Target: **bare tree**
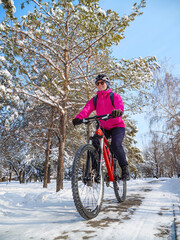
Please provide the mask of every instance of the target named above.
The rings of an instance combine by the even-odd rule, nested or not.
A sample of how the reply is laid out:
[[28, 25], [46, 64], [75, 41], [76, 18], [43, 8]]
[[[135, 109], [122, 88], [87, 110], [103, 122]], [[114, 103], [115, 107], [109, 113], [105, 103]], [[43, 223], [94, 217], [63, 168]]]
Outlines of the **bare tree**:
[[175, 172], [179, 174], [180, 168], [179, 170], [180, 160], [179, 145], [180, 133], [179, 128], [180, 130], [180, 99], [179, 95], [180, 89], [180, 78], [174, 76], [167, 71], [167, 67], [162, 67], [161, 69], [155, 72], [155, 77], [157, 81], [155, 85], [152, 89], [151, 93], [149, 93], [149, 102], [152, 107], [149, 107], [151, 116], [150, 123], [150, 130], [152, 134], [152, 144], [155, 140], [154, 135], [159, 136], [159, 147], [163, 150], [161, 150], [164, 157], [164, 162], [168, 167], [169, 163], [173, 169], [176, 168]]

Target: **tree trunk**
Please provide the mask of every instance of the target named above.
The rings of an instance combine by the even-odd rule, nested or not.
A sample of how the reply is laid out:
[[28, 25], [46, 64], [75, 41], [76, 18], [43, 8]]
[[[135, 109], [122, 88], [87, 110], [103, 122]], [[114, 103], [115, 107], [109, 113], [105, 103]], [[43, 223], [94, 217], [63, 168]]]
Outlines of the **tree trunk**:
[[9, 182], [13, 181], [12, 180], [12, 172], [10, 172], [9, 175]]
[[60, 191], [60, 189], [63, 189], [63, 174], [64, 158], [64, 145], [66, 144], [62, 143], [60, 144], [59, 145], [59, 153], [58, 157], [57, 172], [57, 179], [56, 192]]
[[10, 167], [9, 180], [10, 183], [12, 180], [12, 173], [13, 169], [11, 165]]
[[63, 114], [61, 117], [60, 121], [59, 138], [59, 152], [57, 166], [57, 177], [56, 188], [56, 192], [60, 191], [60, 189], [63, 189], [63, 177], [64, 163], [64, 159], [65, 143], [65, 139], [66, 125], [67, 119], [66, 114]]
[[159, 164], [157, 158], [157, 148], [158, 147], [154, 146], [154, 159], [156, 166], [156, 174], [155, 172], [157, 179], [159, 176]]
[[50, 150], [48, 146], [49, 144], [49, 140], [48, 138], [47, 149], [45, 151], [45, 160], [44, 175], [43, 188], [47, 188], [47, 183], [48, 171], [49, 157], [49, 152]]
[[57, 167], [57, 177], [56, 188], [56, 192], [60, 191], [60, 189], [63, 189], [63, 179], [64, 161], [65, 142], [66, 133], [67, 117], [67, 110], [65, 110], [66, 105], [67, 101], [68, 93], [68, 84], [69, 68], [68, 61], [69, 59], [68, 54], [68, 50], [69, 32], [68, 21], [66, 21], [65, 31], [66, 31], [67, 37], [65, 40], [64, 60], [65, 61], [64, 66], [64, 80], [63, 84], [65, 95], [62, 104], [62, 109], [65, 111], [61, 113], [59, 124], [59, 128], [58, 126], [59, 131], [58, 135], [59, 139], [59, 151]]
[[22, 183], [22, 171], [20, 171], [19, 174], [19, 176], [18, 176], [20, 184]]
[[22, 175], [22, 179], [21, 183], [25, 183], [25, 170], [23, 170]]
[[49, 161], [50, 157], [49, 157], [51, 149], [52, 141], [52, 129], [54, 125], [54, 109], [52, 106], [51, 116], [51, 120], [50, 129], [48, 129], [48, 133], [47, 137], [48, 137], [46, 150], [45, 153], [45, 161], [44, 176], [43, 188], [47, 188], [48, 178]]
[[50, 183], [50, 178], [51, 170], [50, 172], [51, 168], [51, 165], [49, 163], [48, 168], [48, 172], [47, 183]]

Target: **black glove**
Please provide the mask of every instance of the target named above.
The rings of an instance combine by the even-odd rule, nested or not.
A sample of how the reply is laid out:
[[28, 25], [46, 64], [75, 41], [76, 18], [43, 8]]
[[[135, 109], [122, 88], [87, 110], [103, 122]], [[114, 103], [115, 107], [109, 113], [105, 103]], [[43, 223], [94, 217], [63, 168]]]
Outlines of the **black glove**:
[[113, 117], [119, 117], [123, 115], [123, 112], [119, 109], [115, 109], [117, 110], [113, 110], [111, 114]]
[[76, 118], [72, 120], [73, 125], [75, 126], [76, 125], [80, 125], [82, 123], [82, 119], [78, 118]]

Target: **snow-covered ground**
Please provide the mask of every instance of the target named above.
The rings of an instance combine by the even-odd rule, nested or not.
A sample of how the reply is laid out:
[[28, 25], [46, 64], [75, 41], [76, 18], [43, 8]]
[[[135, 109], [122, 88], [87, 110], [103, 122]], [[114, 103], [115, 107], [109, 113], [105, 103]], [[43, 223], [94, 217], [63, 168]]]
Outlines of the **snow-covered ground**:
[[107, 240], [111, 239], [116, 240], [124, 239], [124, 240], [173, 239], [180, 239], [180, 179], [172, 178], [174, 179], [161, 179], [129, 180], [128, 187], [127, 200], [123, 203], [117, 203], [116, 199], [112, 188], [105, 187], [105, 192], [104, 201], [101, 213], [95, 219], [87, 221], [80, 217], [75, 208], [72, 198], [70, 182], [64, 182], [64, 190], [57, 193], [55, 191], [55, 182], [49, 184], [48, 189], [42, 189], [42, 183], [36, 183], [20, 184], [16, 182], [8, 183], [0, 183], [0, 240], [26, 240], [30, 239], [34, 240], [77, 239], [91, 239], [96, 240], [102, 239]]

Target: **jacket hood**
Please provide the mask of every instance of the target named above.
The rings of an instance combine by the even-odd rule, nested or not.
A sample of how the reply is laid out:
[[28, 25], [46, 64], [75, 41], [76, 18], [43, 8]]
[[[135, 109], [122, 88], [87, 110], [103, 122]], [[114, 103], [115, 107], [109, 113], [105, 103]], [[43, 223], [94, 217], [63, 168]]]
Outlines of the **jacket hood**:
[[97, 90], [97, 95], [103, 95], [104, 96], [109, 95], [110, 91], [111, 92], [113, 91], [109, 88], [108, 90], [98, 91]]

